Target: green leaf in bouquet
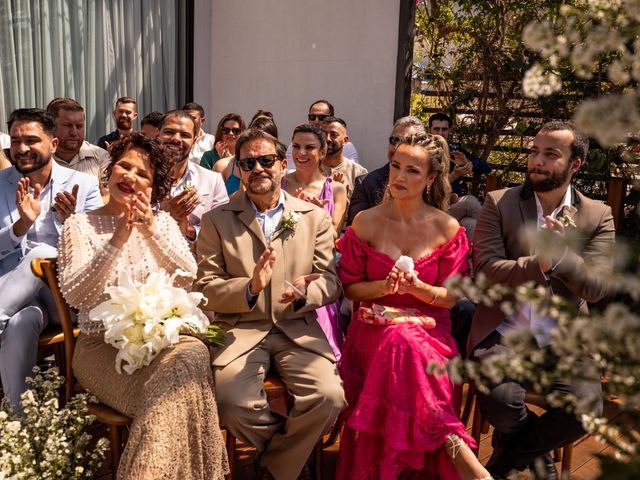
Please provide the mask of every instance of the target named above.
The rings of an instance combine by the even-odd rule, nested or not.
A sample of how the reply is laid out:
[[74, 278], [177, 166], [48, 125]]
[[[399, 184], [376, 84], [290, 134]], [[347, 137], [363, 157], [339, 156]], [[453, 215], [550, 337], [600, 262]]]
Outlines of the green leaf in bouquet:
[[218, 325], [211, 324], [207, 326], [207, 331], [203, 340], [206, 344], [214, 347], [223, 346], [225, 342], [225, 337], [223, 332]]

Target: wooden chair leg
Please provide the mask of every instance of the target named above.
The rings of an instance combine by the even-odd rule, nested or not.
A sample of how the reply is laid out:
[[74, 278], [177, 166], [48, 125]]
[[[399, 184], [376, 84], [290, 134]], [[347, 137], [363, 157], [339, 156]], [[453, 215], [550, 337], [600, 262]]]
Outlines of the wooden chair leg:
[[561, 473], [568, 479], [571, 473], [571, 468], [573, 452], [573, 444], [569, 444], [562, 449], [562, 460]]
[[472, 450], [477, 457], [479, 452], [479, 448], [480, 444], [481, 436], [483, 432], [485, 421], [480, 409], [479, 404], [476, 399], [475, 405], [473, 410], [473, 414], [471, 436], [475, 440], [478, 447]]
[[315, 480], [323, 480], [323, 447], [324, 443], [323, 436], [321, 436], [314, 448], [313, 456], [314, 460], [314, 472]]
[[111, 453], [111, 459], [112, 479], [116, 480], [117, 472], [120, 460], [122, 447], [122, 442], [121, 427], [116, 425], [108, 425], [109, 432], [109, 436]]
[[466, 396], [465, 401], [462, 407], [461, 416], [460, 414], [461, 421], [466, 428], [473, 411], [473, 407], [476, 394], [475, 393], [475, 388], [470, 384], [468, 384]]
[[230, 473], [226, 476], [226, 480], [233, 480], [234, 476], [235, 459], [236, 439], [234, 435], [230, 433], [231, 432], [226, 428], [226, 449], [228, 458]]

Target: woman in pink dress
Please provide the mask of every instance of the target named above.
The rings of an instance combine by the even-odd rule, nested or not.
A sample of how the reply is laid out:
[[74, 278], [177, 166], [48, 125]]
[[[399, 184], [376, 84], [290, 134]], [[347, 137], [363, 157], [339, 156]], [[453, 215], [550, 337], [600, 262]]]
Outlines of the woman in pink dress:
[[459, 353], [451, 332], [449, 310], [457, 300], [443, 285], [447, 278], [468, 271], [467, 255], [469, 244], [463, 228], [446, 213], [446, 203], [450, 190], [447, 175], [449, 155], [442, 137], [418, 135], [401, 140], [391, 160], [387, 201], [356, 216], [352, 226], [338, 243], [340, 253], [339, 272], [346, 298], [360, 302], [360, 307], [348, 331], [339, 366], [349, 406], [345, 413], [337, 477], [344, 480], [414, 478], [427, 479], [490, 479], [490, 475], [468, 448], [475, 445], [458, 416], [461, 391], [445, 376], [427, 374], [427, 366], [433, 362], [442, 363]]

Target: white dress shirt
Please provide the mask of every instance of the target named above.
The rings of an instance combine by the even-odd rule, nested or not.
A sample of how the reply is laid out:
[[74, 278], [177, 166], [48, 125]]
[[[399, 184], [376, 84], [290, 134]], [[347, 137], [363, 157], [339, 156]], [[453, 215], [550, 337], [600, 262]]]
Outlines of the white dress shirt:
[[214, 135], [207, 133], [203, 131], [201, 136], [197, 139], [193, 145], [189, 156], [189, 160], [199, 165], [201, 160], [204, 153], [213, 149], [215, 145], [215, 139]]
[[[537, 342], [540, 347], [548, 346], [551, 342], [550, 337], [550, 330], [556, 327], [556, 322], [553, 318], [540, 316], [536, 313], [530, 304], [518, 304], [515, 313], [506, 317], [497, 328], [498, 332], [503, 335], [510, 330], [520, 330], [531, 329], [534, 333]], [[553, 211], [550, 216], [556, 219], [564, 208], [571, 207], [572, 190], [569, 186], [560, 204]], [[537, 193], [534, 193], [535, 197], [537, 213], [537, 226], [540, 230], [545, 224], [545, 217], [542, 206], [539, 200]]]

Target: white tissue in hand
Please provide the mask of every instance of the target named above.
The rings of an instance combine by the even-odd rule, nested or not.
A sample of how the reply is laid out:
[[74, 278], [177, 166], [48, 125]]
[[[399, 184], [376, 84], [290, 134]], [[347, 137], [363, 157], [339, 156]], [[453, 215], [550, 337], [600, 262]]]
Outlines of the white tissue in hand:
[[402, 272], [409, 274], [414, 274], [414, 262], [412, 258], [408, 256], [401, 255], [397, 260], [395, 264], [395, 267]]

